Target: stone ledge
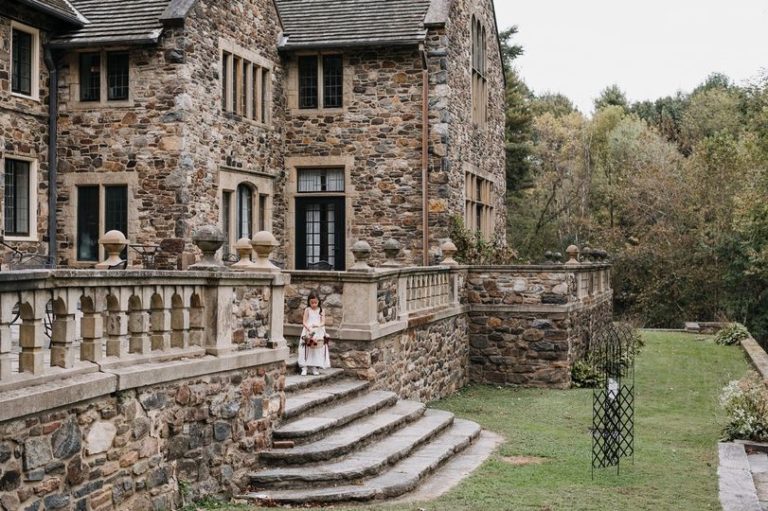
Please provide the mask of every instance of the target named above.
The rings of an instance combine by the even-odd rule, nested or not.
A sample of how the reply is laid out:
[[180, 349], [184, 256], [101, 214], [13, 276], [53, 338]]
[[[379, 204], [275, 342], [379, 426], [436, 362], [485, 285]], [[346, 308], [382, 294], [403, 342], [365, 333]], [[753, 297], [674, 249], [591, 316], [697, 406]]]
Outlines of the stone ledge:
[[240, 352], [234, 352], [218, 356], [207, 356], [199, 358], [144, 364], [122, 368], [115, 368], [105, 371], [115, 376], [117, 383], [116, 390], [124, 390], [173, 381], [229, 371], [287, 360], [290, 351], [287, 347], [277, 349], [259, 349]]
[[750, 337], [741, 341], [741, 345], [749, 357], [755, 369], [759, 372], [764, 383], [768, 384], [768, 355], [758, 343], [750, 336]]
[[490, 313], [495, 312], [518, 313], [546, 313], [544, 314], [578, 312], [586, 309], [593, 308], [603, 303], [610, 301], [612, 295], [608, 295], [596, 297], [596, 299], [588, 302], [580, 301], [571, 302], [566, 304], [474, 304], [467, 305], [469, 313]]
[[111, 393], [117, 390], [117, 379], [114, 375], [95, 372], [83, 374], [64, 379], [59, 379], [38, 385], [0, 393], [0, 422], [21, 417], [46, 410], [50, 410], [64, 406], [69, 406], [79, 402], [87, 400]]
[[24, 389], [53, 382], [58, 382], [63, 379], [85, 374], [90, 374], [99, 372], [99, 368], [96, 364], [86, 361], [77, 361], [73, 367], [67, 369], [54, 366], [45, 367], [45, 373], [38, 375], [33, 375], [28, 372], [12, 374], [11, 376], [0, 381], [0, 395], [6, 392], [13, 391], [19, 389]]

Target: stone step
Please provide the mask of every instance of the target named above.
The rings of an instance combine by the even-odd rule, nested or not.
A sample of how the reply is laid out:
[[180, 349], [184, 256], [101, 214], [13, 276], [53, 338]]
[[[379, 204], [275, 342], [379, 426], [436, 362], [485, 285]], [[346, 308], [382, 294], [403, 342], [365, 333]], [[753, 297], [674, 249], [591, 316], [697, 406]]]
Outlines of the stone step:
[[274, 430], [273, 439], [284, 440], [305, 441], [331, 429], [342, 426], [356, 419], [373, 413], [382, 408], [392, 406], [397, 402], [397, 396], [394, 392], [378, 391], [373, 391], [315, 413], [310, 416], [297, 419]]
[[299, 490], [279, 490], [254, 492], [244, 495], [244, 498], [272, 504], [308, 504], [393, 498], [412, 490], [417, 486], [419, 482], [457, 453], [469, 445], [481, 432], [480, 426], [470, 421], [456, 419], [451, 427], [432, 441], [414, 451], [411, 455], [397, 463], [384, 473], [368, 480], [363, 484], [332, 486]]
[[426, 410], [424, 416], [398, 430], [337, 462], [297, 467], [286, 467], [264, 470], [251, 476], [251, 483], [254, 487], [265, 488], [282, 488], [295, 485], [312, 485], [337, 481], [349, 481], [373, 475], [381, 471], [383, 467], [395, 463], [432, 438], [452, 425], [454, 418], [450, 412], [435, 410]]
[[[344, 375], [344, 370], [336, 368], [320, 369], [320, 374], [303, 376], [299, 374], [294, 374], [289, 372], [285, 379], [285, 392], [288, 393], [296, 392], [303, 389], [311, 387], [317, 387], [324, 383], [330, 382], [339, 378]], [[288, 368], [292, 367], [287, 365]]]
[[346, 379], [344, 380], [334, 381], [315, 388], [311, 388], [289, 394], [286, 398], [284, 418], [286, 420], [293, 418], [307, 411], [338, 400], [353, 396], [365, 390], [370, 386], [370, 382], [358, 380]]
[[274, 449], [265, 451], [259, 454], [260, 460], [269, 464], [277, 465], [307, 463], [326, 460], [344, 455], [360, 447], [366, 443], [406, 423], [414, 420], [422, 416], [425, 410], [425, 405], [414, 401], [400, 401], [393, 406], [380, 411], [368, 417], [362, 418], [334, 431], [321, 439], [289, 449]]

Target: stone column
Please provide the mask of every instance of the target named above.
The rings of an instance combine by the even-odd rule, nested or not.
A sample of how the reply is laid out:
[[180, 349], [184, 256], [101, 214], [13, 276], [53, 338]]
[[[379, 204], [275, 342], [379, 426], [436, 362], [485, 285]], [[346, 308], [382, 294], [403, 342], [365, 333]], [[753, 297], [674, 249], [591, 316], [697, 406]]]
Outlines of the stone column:
[[285, 286], [288, 282], [286, 276], [281, 274], [274, 277], [271, 285], [270, 308], [270, 327], [268, 347], [273, 349], [286, 347], [287, 343], [283, 333], [285, 298]]
[[52, 326], [51, 341], [51, 366], [56, 366], [64, 368], [73, 368], [75, 360], [75, 354], [74, 343], [76, 336], [75, 325], [76, 327], [76, 318], [75, 313], [79, 299], [78, 292], [70, 289], [60, 289], [54, 299], [53, 309], [54, 317]]
[[22, 322], [20, 326], [19, 339], [21, 350], [19, 361], [20, 372], [26, 372], [38, 375], [44, 373], [44, 353], [43, 349], [44, 343], [43, 321], [48, 298], [43, 291], [38, 292], [22, 292], [20, 310]]
[[377, 294], [377, 281], [373, 278], [368, 279], [358, 279], [344, 282], [343, 298], [342, 300], [344, 312], [343, 316], [344, 324], [340, 325], [340, 329], [347, 328], [369, 330], [378, 325]]
[[223, 285], [220, 279], [211, 279], [213, 283], [205, 288], [205, 348], [208, 353], [214, 355], [224, 354], [232, 350], [232, 333], [233, 329], [232, 318], [232, 287]]

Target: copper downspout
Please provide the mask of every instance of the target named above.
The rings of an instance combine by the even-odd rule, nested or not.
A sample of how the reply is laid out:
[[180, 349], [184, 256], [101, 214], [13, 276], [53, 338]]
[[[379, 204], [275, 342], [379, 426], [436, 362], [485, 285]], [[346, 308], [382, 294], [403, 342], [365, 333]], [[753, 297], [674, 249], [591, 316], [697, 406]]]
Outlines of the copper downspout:
[[421, 46], [422, 62], [423, 66], [422, 77], [422, 87], [423, 91], [422, 106], [422, 211], [423, 255], [423, 266], [429, 266], [429, 227], [428, 223], [429, 219], [428, 178], [429, 123], [428, 113], [429, 103], [429, 78], [427, 54], [423, 46]]

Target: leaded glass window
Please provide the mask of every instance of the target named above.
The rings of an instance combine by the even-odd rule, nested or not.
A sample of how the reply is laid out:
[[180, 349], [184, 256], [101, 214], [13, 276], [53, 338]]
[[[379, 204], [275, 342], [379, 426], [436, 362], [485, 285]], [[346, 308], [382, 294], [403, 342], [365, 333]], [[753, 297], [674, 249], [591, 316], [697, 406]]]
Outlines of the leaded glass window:
[[80, 101], [86, 102], [96, 101], [100, 101], [100, 73], [101, 57], [99, 53], [80, 53], [79, 58], [80, 90]]
[[298, 179], [298, 192], [302, 193], [321, 192], [344, 192], [344, 173], [343, 169], [300, 169]]
[[14, 236], [29, 235], [30, 231], [30, 162], [24, 161], [5, 159], [4, 198], [4, 227], [6, 235]]
[[304, 109], [313, 109], [318, 108], [318, 60], [317, 56], [301, 56], [299, 59], [299, 108]]
[[253, 233], [252, 228], [253, 191], [246, 185], [240, 184], [237, 189], [237, 199], [238, 203], [237, 218], [237, 235], [238, 239], [245, 237], [250, 239]]
[[27, 32], [14, 28], [12, 31], [12, 78], [11, 82], [12, 92], [27, 95], [32, 95], [33, 57], [33, 35]]
[[124, 100], [128, 99], [129, 87], [129, 56], [127, 52], [107, 52], [108, 100]]
[[342, 107], [343, 93], [343, 78], [342, 55], [328, 55], [323, 57], [323, 106], [326, 108], [338, 108]]

